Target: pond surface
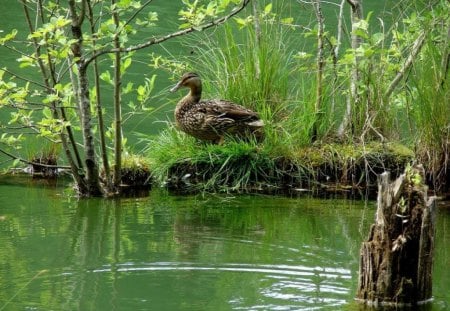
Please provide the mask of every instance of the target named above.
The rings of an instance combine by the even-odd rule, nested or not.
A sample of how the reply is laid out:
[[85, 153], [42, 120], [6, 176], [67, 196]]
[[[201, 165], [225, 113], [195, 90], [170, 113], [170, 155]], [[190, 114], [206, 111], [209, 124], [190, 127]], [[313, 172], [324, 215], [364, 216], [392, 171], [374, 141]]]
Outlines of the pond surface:
[[[368, 228], [374, 217], [375, 202], [334, 199], [323, 200], [306, 197], [291, 198], [256, 195], [214, 195], [176, 196], [159, 189], [152, 190], [149, 197], [114, 200], [77, 200], [70, 197], [65, 186], [49, 186], [42, 182], [0, 177], [0, 310], [358, 310], [353, 300], [357, 283], [359, 245], [367, 235]], [[438, 220], [434, 281], [434, 302], [426, 310], [445, 310], [450, 307], [450, 229], [450, 210], [441, 209]]]

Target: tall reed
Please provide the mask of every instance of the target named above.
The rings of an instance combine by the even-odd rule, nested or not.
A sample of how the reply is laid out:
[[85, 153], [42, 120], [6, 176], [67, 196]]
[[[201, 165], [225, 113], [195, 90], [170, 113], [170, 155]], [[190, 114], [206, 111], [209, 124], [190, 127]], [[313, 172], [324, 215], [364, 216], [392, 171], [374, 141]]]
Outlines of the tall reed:
[[422, 162], [427, 164], [426, 170], [431, 174], [430, 178], [433, 183], [436, 190], [450, 186], [450, 179], [449, 181], [450, 170], [450, 93], [449, 69], [445, 62], [448, 62], [448, 55], [442, 53], [446, 49], [438, 45], [433, 39], [429, 39], [423, 51], [422, 61], [415, 65], [413, 73], [410, 78], [410, 89], [411, 106], [414, 132], [413, 137], [415, 137], [418, 155]]

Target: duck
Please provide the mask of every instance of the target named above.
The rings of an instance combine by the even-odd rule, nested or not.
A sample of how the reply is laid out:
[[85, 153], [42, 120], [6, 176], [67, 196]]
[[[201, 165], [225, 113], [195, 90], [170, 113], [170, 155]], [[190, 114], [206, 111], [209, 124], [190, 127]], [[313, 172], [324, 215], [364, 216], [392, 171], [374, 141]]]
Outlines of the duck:
[[264, 123], [256, 112], [241, 105], [226, 100], [218, 99], [212, 99], [202, 100], [202, 82], [200, 77], [197, 73], [189, 72], [183, 75], [177, 84], [170, 89], [171, 92], [175, 92], [182, 88], [188, 88], [190, 92], [178, 102], [174, 111], [174, 115], [176, 126], [182, 131], [200, 140], [217, 144], [222, 144], [225, 136], [232, 136], [246, 138], [253, 136], [259, 141], [263, 136], [263, 131]]

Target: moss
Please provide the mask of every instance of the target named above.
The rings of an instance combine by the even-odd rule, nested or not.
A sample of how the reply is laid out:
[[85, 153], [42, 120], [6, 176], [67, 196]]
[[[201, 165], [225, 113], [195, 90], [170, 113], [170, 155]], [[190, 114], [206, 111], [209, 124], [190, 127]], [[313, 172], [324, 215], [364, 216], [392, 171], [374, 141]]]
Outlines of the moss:
[[150, 185], [151, 180], [151, 174], [150, 167], [149, 163], [147, 159], [141, 156], [133, 155], [126, 155], [122, 160], [122, 169], [121, 171], [122, 175], [121, 179], [123, 185], [137, 187], [145, 187]]
[[[169, 187], [180, 190], [189, 188], [199, 190], [216, 191], [261, 190], [274, 189], [283, 190], [295, 188], [322, 188], [330, 186], [343, 189], [366, 187], [370, 187], [376, 184], [377, 175], [386, 170], [390, 171], [393, 177], [399, 175], [407, 164], [414, 158], [414, 153], [405, 146], [398, 143], [386, 143], [372, 142], [364, 144], [348, 144], [326, 143], [305, 147], [292, 147], [290, 151], [283, 156], [272, 154], [273, 148], [253, 142], [246, 142], [229, 140], [225, 145], [200, 144], [196, 142], [181, 145], [182, 149], [172, 143], [166, 146], [159, 144], [152, 144], [152, 151], [149, 156], [153, 171], [158, 174], [155, 179], [161, 182], [166, 182]], [[184, 138], [177, 136], [177, 141], [187, 142]]]

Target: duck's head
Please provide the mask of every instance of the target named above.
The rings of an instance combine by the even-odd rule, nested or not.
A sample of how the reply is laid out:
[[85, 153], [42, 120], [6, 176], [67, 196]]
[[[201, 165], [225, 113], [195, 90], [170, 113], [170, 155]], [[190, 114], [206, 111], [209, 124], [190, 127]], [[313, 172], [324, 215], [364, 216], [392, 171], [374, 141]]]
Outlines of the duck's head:
[[201, 91], [201, 80], [198, 74], [191, 72], [187, 73], [185, 73], [180, 80], [175, 86], [170, 89], [171, 92], [175, 92], [178, 90], [183, 87], [187, 87], [191, 89], [200, 89]]

